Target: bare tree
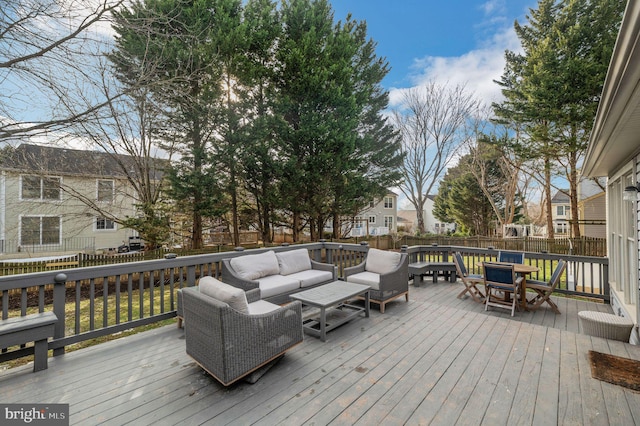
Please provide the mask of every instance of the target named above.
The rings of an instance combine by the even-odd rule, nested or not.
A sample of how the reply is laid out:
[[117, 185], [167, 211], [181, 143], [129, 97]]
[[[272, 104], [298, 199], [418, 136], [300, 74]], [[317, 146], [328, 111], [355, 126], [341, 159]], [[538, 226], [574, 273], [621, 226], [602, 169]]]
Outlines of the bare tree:
[[405, 157], [403, 171], [404, 183], [399, 187], [416, 209], [418, 232], [425, 233], [425, 228], [423, 212], [427, 197], [442, 177], [457, 151], [473, 134], [467, 126], [469, 119], [474, 116], [479, 104], [467, 90], [463, 84], [451, 87], [431, 81], [423, 86], [410, 89], [404, 92], [401, 107], [393, 111], [393, 120], [401, 135]]
[[99, 114], [92, 114], [92, 119], [78, 123], [87, 139], [91, 142], [92, 146], [109, 156], [119, 175], [126, 183], [126, 188], [130, 188], [128, 197], [132, 198], [137, 214], [128, 217], [116, 216], [110, 217], [101, 204], [86, 198], [72, 188], [66, 188], [67, 192], [97, 212], [120, 224], [137, 231], [147, 243], [147, 248], [154, 248], [168, 239], [169, 231], [169, 213], [170, 203], [164, 198], [166, 187], [164, 176], [174, 151], [172, 146], [159, 141], [157, 135], [162, 129], [161, 123], [163, 115], [161, 111], [145, 93], [143, 89], [135, 90], [136, 96], [124, 96], [108, 102], [106, 111]]
[[[501, 229], [503, 225], [513, 223], [516, 214], [526, 196], [531, 178], [521, 173], [525, 161], [512, 146], [510, 142], [512, 138], [518, 138], [518, 132], [502, 126], [498, 124], [488, 129], [484, 128], [491, 123], [489, 119], [490, 109], [482, 109], [481, 113], [477, 116], [474, 123], [475, 137], [470, 148], [471, 162], [469, 171], [476, 179], [478, 184], [491, 206]], [[499, 193], [499, 197], [494, 196]]]
[[37, 132], [59, 129], [78, 121], [102, 108], [109, 101], [103, 98], [90, 96], [96, 76], [92, 72], [92, 60], [101, 54], [101, 48], [108, 39], [105, 35], [110, 14], [123, 4], [125, 0], [72, 0], [66, 1], [44, 0], [3, 0], [0, 10], [0, 141], [25, 135], [32, 135]]

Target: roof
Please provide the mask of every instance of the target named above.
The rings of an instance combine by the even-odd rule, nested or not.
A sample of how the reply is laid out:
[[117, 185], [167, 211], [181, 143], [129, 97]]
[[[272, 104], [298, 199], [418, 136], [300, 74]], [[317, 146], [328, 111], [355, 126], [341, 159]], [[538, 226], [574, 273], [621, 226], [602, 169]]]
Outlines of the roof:
[[[0, 158], [0, 169], [21, 172], [87, 176], [94, 176], [118, 178], [126, 178], [125, 170], [137, 170], [136, 164], [138, 159], [132, 156], [95, 151], [84, 150], [29, 144], [24, 143], [15, 148], [7, 147]], [[165, 160], [159, 159], [152, 159], [158, 169], [153, 171], [155, 180], [162, 179], [162, 169], [169, 163]]]
[[557, 204], [567, 204], [570, 202], [569, 191], [568, 189], [560, 189], [562, 190], [558, 190], [552, 198], [550, 203]]
[[583, 175], [592, 177], [612, 175], [640, 151], [640, 97], [637, 92], [640, 88], [640, 1], [628, 1], [603, 88], [583, 167]]

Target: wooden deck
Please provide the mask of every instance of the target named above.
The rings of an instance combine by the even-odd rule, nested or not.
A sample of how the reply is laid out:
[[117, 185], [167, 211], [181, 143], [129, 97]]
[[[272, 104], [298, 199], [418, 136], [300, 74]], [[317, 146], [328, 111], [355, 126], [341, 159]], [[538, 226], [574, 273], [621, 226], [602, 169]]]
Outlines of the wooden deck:
[[546, 309], [533, 313], [517, 312], [513, 319], [505, 309], [486, 312], [470, 299], [456, 299], [463, 284], [440, 282], [410, 289], [410, 303], [401, 299], [388, 305], [384, 316], [374, 308], [369, 319], [359, 318], [329, 333], [327, 343], [308, 336], [253, 386], [243, 382], [225, 389], [202, 370], [186, 355], [182, 331], [171, 325], [49, 359], [49, 370], [32, 374], [30, 365], [0, 373], [0, 400], [4, 403], [69, 403], [71, 424], [151, 425], [198, 424], [322, 425], [327, 424], [395, 425], [406, 424], [478, 424], [541, 425], [640, 424], [640, 393], [592, 379], [587, 354], [590, 349], [640, 360], [640, 347], [579, 334], [578, 310], [611, 310], [608, 305], [556, 298], [563, 315], [555, 315]]

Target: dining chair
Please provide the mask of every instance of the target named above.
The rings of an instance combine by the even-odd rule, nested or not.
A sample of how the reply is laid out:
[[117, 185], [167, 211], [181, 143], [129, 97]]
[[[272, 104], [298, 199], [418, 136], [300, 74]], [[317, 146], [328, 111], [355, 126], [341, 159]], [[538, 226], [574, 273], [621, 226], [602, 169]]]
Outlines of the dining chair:
[[489, 306], [511, 309], [511, 316], [514, 316], [515, 310], [519, 300], [520, 287], [523, 277], [516, 277], [513, 265], [509, 265], [483, 262], [484, 276], [484, 280], [486, 292], [485, 305], [485, 311], [487, 311]]
[[483, 303], [485, 298], [485, 293], [476, 285], [484, 284], [484, 279], [481, 275], [475, 274], [469, 274], [464, 264], [462, 256], [460, 252], [456, 252], [453, 259], [456, 266], [457, 273], [465, 287], [461, 293], [456, 297], [461, 298], [467, 293], [471, 296], [473, 300], [479, 303]]
[[498, 262], [514, 263], [523, 264], [525, 256], [524, 252], [499, 251], [498, 256]]
[[543, 303], [547, 303], [555, 313], [559, 314], [561, 313], [558, 307], [550, 297], [560, 282], [560, 278], [567, 266], [567, 261], [560, 259], [549, 281], [547, 282], [535, 280], [527, 280], [525, 288], [534, 290], [537, 293], [535, 297], [527, 302], [530, 303], [529, 309], [537, 310]]

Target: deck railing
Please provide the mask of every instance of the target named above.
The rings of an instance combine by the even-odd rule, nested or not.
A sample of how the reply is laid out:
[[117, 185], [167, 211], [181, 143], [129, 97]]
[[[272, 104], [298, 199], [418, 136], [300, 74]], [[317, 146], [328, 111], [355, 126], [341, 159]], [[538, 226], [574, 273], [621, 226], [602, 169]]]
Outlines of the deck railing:
[[[608, 258], [599, 257], [579, 256], [529, 252], [525, 252], [525, 263], [536, 266], [539, 271], [528, 275], [530, 279], [545, 281], [549, 280], [559, 260], [563, 259], [567, 261], [567, 270], [562, 275], [556, 292], [569, 295], [598, 299], [610, 303], [608, 267]], [[470, 273], [482, 274], [481, 261], [496, 261], [499, 251], [495, 249], [487, 249], [464, 247], [431, 245], [433, 246], [414, 246], [406, 248], [409, 255], [410, 262], [421, 261], [452, 261], [451, 255], [455, 252], [460, 252]]]
[[[358, 264], [365, 258], [368, 244], [344, 244], [328, 242], [319, 242], [300, 245], [246, 250], [240, 248], [232, 252], [198, 255], [89, 267], [85, 267], [0, 277], [2, 319], [34, 312], [53, 311], [58, 318], [54, 339], [48, 343], [55, 355], [61, 354], [70, 345], [168, 319], [176, 315], [176, 290], [193, 285], [200, 276], [221, 276], [221, 259], [274, 250], [283, 251], [299, 248], [306, 248], [314, 260], [331, 263], [337, 266], [339, 277], [343, 276], [344, 268]], [[531, 253], [526, 253], [526, 261], [538, 267], [540, 272], [533, 274], [532, 279], [548, 280], [558, 259], [568, 260], [569, 268], [562, 278], [558, 292], [609, 301], [608, 272], [608, 258]], [[461, 252], [469, 270], [479, 272], [478, 262], [496, 259], [498, 250], [475, 248], [431, 245], [423, 246], [401, 247], [409, 254], [410, 262], [420, 260], [451, 261], [451, 255], [457, 251]], [[32, 349], [28, 347], [0, 355], [0, 362], [19, 357]]]

